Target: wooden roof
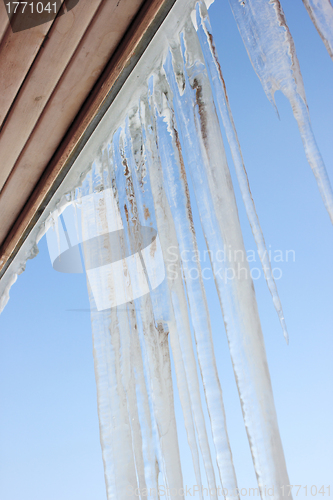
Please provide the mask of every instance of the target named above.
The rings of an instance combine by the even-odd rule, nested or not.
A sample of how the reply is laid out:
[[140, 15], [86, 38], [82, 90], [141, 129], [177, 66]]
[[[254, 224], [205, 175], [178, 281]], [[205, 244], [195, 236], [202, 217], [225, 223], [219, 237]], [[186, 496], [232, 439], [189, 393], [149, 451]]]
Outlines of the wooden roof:
[[114, 98], [173, 4], [175, 0], [81, 0], [65, 15], [57, 16], [54, 20], [26, 30], [13, 33], [3, 2], [0, 0], [0, 278], [4, 273], [41, 213], [100, 119]]

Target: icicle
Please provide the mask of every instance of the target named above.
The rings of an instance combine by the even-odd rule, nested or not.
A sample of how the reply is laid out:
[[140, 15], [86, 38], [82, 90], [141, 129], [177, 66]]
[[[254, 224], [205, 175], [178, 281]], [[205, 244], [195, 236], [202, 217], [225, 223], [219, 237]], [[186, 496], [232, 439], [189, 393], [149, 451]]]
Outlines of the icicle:
[[[97, 386], [100, 429], [104, 466], [108, 500], [112, 499], [125, 498], [129, 491], [134, 491], [138, 486], [137, 475], [134, 457], [130, 422], [120, 366], [120, 341], [119, 321], [115, 307], [109, 311], [96, 312], [94, 295], [89, 285], [92, 315], [93, 341], [95, 369]], [[82, 207], [82, 231], [85, 242], [95, 236], [96, 232], [100, 234], [107, 232], [108, 228], [104, 198], [99, 198], [98, 206], [95, 205], [95, 197], [84, 199]], [[84, 246], [84, 252], [86, 267], [95, 261], [97, 252], [102, 252], [101, 248]], [[110, 283], [111, 288], [115, 285]], [[113, 280], [110, 275], [109, 280]]]
[[275, 108], [274, 94], [276, 90], [281, 90], [289, 100], [299, 128], [306, 156], [314, 174], [325, 206], [333, 224], [333, 193], [326, 169], [315, 139], [311, 126], [302, 77], [292, 37], [288, 28], [279, 0], [247, 0], [243, 2], [236, 0], [229, 0], [235, 18], [245, 46], [253, 66], [260, 80], [268, 98]]
[[218, 106], [226, 132], [243, 200], [256, 244], [268, 287], [272, 296], [274, 305], [279, 317], [285, 338], [287, 343], [289, 342], [288, 333], [281, 303], [273, 275], [268, 252], [251, 192], [248, 178], [244, 163], [240, 145], [230, 107], [227, 92], [213, 39], [208, 13], [201, 4], [201, 16], [198, 2], [197, 7], [197, 18], [198, 34], [208, 70], [209, 70], [214, 88]]
[[[180, 269], [175, 270], [176, 276], [174, 280], [174, 285], [171, 289], [171, 297], [179, 339], [179, 343], [182, 352], [189, 391], [194, 419], [198, 436], [199, 444], [201, 451], [209, 487], [214, 493], [213, 498], [215, 499], [217, 490], [213, 465], [212, 462], [207, 433], [200, 395], [199, 383], [192, 343], [190, 326], [187, 311], [187, 305], [183, 285], [180, 278]], [[174, 236], [172, 247], [177, 248], [177, 238]], [[160, 135], [156, 132], [158, 136], [159, 150], [161, 146], [160, 141]], [[177, 262], [181, 262], [178, 257]], [[171, 155], [175, 154], [172, 151]]]
[[[221, 388], [216, 365], [207, 301], [203, 284], [200, 262], [192, 259], [182, 260], [182, 265], [184, 272], [184, 279], [189, 298], [189, 302], [197, 347], [197, 352], [212, 429], [221, 481], [224, 488], [230, 492], [237, 491], [237, 484], [226, 426], [225, 415]], [[180, 143], [172, 111], [166, 101], [166, 95], [162, 93], [163, 107], [161, 118], [157, 118], [158, 141], [165, 181], [165, 186], [175, 224], [181, 255], [190, 255], [195, 256], [199, 255], [197, 246], [185, 169], [183, 161]]]
[[[178, 72], [182, 57], [177, 49], [168, 55], [165, 68], [173, 92], [178, 124], [181, 130], [188, 164], [191, 175], [202, 225], [212, 262], [216, 285], [222, 307], [232, 360], [254, 463], [260, 487], [271, 483], [275, 488], [274, 500], [281, 497], [280, 486], [289, 483], [276, 415], [264, 344], [253, 285], [247, 260], [244, 259], [245, 251], [231, 179], [227, 164], [221, 135], [207, 76], [193, 26], [188, 24], [184, 29], [186, 44], [186, 66], [189, 76], [185, 75], [185, 87], [183, 95], [180, 95], [174, 75], [173, 60]], [[227, 262], [219, 262], [218, 255], [223, 248]]]
[[[131, 424], [133, 439], [133, 445], [137, 472], [139, 477], [140, 491], [144, 491], [146, 485], [148, 490], [157, 492], [158, 485], [156, 479], [156, 456], [154, 450], [153, 438], [148, 396], [144, 376], [144, 369], [140, 345], [138, 337], [138, 327], [136, 319], [136, 313], [133, 301], [129, 302], [126, 308], [119, 308], [118, 315], [122, 318], [120, 322], [122, 342], [124, 346], [122, 353], [123, 372], [125, 380], [125, 386], [131, 420]], [[109, 172], [110, 166], [110, 159], [106, 150], [103, 154], [104, 179], [110, 182]], [[149, 499], [157, 498], [157, 493], [153, 496], [149, 495]], [[145, 478], [144, 482], [143, 474]]]
[[[131, 302], [126, 309], [118, 311], [118, 320], [121, 326], [120, 333], [121, 354], [120, 365], [122, 375], [122, 379], [126, 396], [128, 413], [132, 439], [132, 446], [138, 483], [140, 490], [143, 491], [146, 487], [145, 466], [144, 462], [143, 445], [137, 398], [135, 375], [142, 378], [143, 374], [143, 370], [140, 347], [136, 334], [137, 327], [133, 319], [133, 305]], [[149, 465], [150, 471], [155, 461], [155, 455], [151, 449], [152, 439], [152, 435], [146, 413], [141, 418], [144, 427], [148, 425], [148, 432], [145, 437], [146, 448], [150, 448], [145, 456], [149, 461]], [[149, 487], [156, 487], [157, 485], [153, 482], [154, 478], [148, 471]], [[140, 395], [142, 399], [146, 396], [143, 392], [142, 380], [140, 380]], [[145, 406], [143, 409], [148, 410]], [[146, 421], [143, 420], [145, 416]], [[148, 404], [148, 398], [146, 400]]]
[[[170, 500], [182, 498], [183, 481], [174, 408], [169, 339], [172, 352], [180, 401], [197, 484], [202, 487], [200, 464], [202, 458], [211, 498], [218, 500], [217, 483], [209, 440], [209, 425], [205, 415], [191, 330], [192, 324], [219, 472], [226, 499], [239, 498], [213, 344], [209, 312], [200, 262], [186, 260], [185, 253], [199, 255], [187, 179], [190, 174], [222, 312], [254, 465], [262, 495], [265, 484], [274, 489], [273, 500], [283, 498], [281, 487], [289, 483], [279, 431], [255, 293], [242, 237], [235, 198], [214, 101], [215, 96], [227, 134], [243, 197], [268, 284], [286, 336], [285, 324], [264, 241], [249, 186], [241, 151], [216, 53], [204, 3], [192, 12], [195, 1], [177, 3], [157, 39], [163, 43], [148, 46], [149, 61], [142, 58], [131, 77], [137, 84], [135, 90], [128, 81], [77, 159], [75, 182], [53, 205], [56, 231], [54, 236], [57, 255], [65, 251], [65, 235], [57, 219], [67, 205], [73, 204], [73, 232], [77, 241], [82, 240], [90, 300], [100, 431], [108, 500], [128, 498], [136, 488], [140, 489], [139, 497], [159, 500], [158, 483], [160, 478], [169, 491], [165, 496]], [[299, 125], [307, 156], [313, 168], [329, 211], [332, 207], [329, 183], [311, 131], [302, 80], [290, 35], [277, 0], [230, 0], [254, 65], [269, 98], [274, 105], [274, 90], [281, 89], [289, 98]], [[211, 88], [207, 68], [213, 83], [214, 96]], [[201, 489], [199, 498], [206, 497]]]
[[[164, 261], [168, 262], [169, 256], [167, 250], [169, 248], [177, 249], [177, 243], [172, 216], [166, 197], [164, 190], [163, 178], [160, 161], [156, 146], [156, 138], [153, 125], [149, 122], [149, 110], [145, 111], [144, 105], [142, 106], [145, 118], [144, 123], [144, 140], [146, 159], [149, 175], [149, 181], [147, 180], [147, 189], [151, 188], [151, 193], [154, 205], [154, 213], [164, 255]], [[183, 413], [188, 442], [190, 447], [197, 485], [202, 486], [198, 450], [196, 441], [194, 424], [188, 380], [187, 381], [188, 371], [184, 365], [184, 360], [179, 339], [179, 334], [182, 330], [182, 326], [186, 324], [186, 332], [189, 336], [188, 322], [184, 321], [177, 323], [174, 315], [172, 306], [168, 306], [170, 310], [169, 329], [170, 341], [175, 367], [178, 390]], [[181, 296], [183, 305], [185, 301], [184, 293], [181, 281], [181, 271], [179, 265], [179, 252], [177, 252], [178, 258], [176, 263], [172, 264], [172, 269], [170, 275], [167, 267], [167, 278], [170, 291], [174, 290], [174, 293]], [[187, 312], [184, 306], [183, 314], [186, 319]], [[199, 493], [201, 499], [203, 499], [201, 490]], [[168, 291], [168, 295], [163, 297], [164, 301], [169, 295]]]
[[[156, 423], [159, 440], [159, 453], [160, 469], [163, 475], [166, 486], [171, 490], [179, 492], [182, 486], [182, 478], [173, 400], [173, 393], [171, 377], [171, 369], [168, 344], [168, 333], [164, 329], [162, 324], [157, 324], [154, 317], [152, 301], [150, 295], [146, 294], [136, 300], [136, 306], [138, 330], [144, 360], [147, 386], [153, 411], [153, 417]], [[139, 220], [139, 215], [131, 171], [130, 161], [126, 154], [126, 144], [122, 143], [124, 139], [119, 130], [113, 140], [114, 162], [117, 167], [116, 174], [116, 181], [119, 198], [119, 205], [124, 225], [130, 232], [130, 226], [134, 226], [134, 238], [130, 244], [133, 252], [140, 248], [140, 233], [136, 230]]]
[[333, 61], [333, 8], [330, 0], [302, 0], [319, 34], [322, 39], [331, 58]]
[[[129, 369], [133, 372], [128, 379], [131, 385], [133, 376], [135, 379], [136, 386], [130, 388], [136, 390], [136, 394], [131, 393], [132, 401], [129, 409], [132, 416], [132, 427], [136, 427], [134, 450], [137, 469], [140, 473], [144, 472], [145, 483], [141, 476], [140, 486], [141, 492], [146, 486], [149, 492], [152, 490], [157, 492], [158, 484], [156, 480], [156, 456], [154, 448], [153, 434], [151, 422], [148, 396], [144, 376], [144, 369], [139, 340], [137, 334], [138, 329], [136, 319], [134, 304], [130, 303], [127, 308], [126, 312], [129, 318], [129, 322], [122, 322], [122, 328], [129, 327], [129, 333], [132, 338], [131, 352], [126, 357], [126, 353], [122, 353], [123, 358], [130, 364]], [[157, 494], [148, 497], [152, 499], [157, 499]]]

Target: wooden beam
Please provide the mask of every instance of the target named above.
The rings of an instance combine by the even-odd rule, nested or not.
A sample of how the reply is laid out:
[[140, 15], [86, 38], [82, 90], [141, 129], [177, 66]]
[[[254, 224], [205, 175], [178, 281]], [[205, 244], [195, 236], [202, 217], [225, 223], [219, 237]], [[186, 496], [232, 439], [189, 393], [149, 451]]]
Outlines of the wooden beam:
[[52, 159], [45, 170], [26, 205], [5, 240], [0, 250], [0, 280], [6, 271], [24, 242], [39, 219], [54, 193], [61, 183], [101, 119], [113, 101], [167, 15], [176, 0], [146, 0], [138, 15], [112, 57], [100, 79], [78, 115]]
[[[18, 159], [0, 194], [0, 212], [1, 216], [0, 237], [0, 246], [4, 240], [13, 223], [31, 195], [37, 183], [86, 99], [120, 42], [132, 20], [142, 4], [142, 0], [104, 0], [97, 12], [45, 107]], [[16, 114], [18, 130], [21, 130], [22, 115]], [[15, 140], [15, 128], [10, 127], [12, 132], [7, 139], [6, 145], [10, 139]], [[30, 95], [40, 85], [33, 79]], [[34, 69], [32, 69], [29, 81], [34, 77]], [[0, 141], [0, 158], [4, 157], [1, 153], [1, 138]], [[29, 99], [23, 101], [28, 105]], [[20, 192], [20, 196], [12, 195]], [[25, 122], [29, 123], [28, 116]], [[28, 135], [29, 128], [25, 131]], [[38, 75], [42, 78], [39, 70]]]
[[3, 2], [0, 2], [0, 44], [2, 40], [9, 25], [9, 20], [5, 6]]
[[0, 87], [1, 91], [0, 98], [0, 126], [1, 128], [12, 103], [20, 88], [54, 21], [53, 20], [25, 31], [14, 33], [7, 22], [8, 17], [7, 12], [0, 9], [1, 18], [0, 29], [4, 30], [0, 48]]
[[[4, 185], [28, 139], [59, 81], [86, 31], [102, 0], [81, 0], [75, 9], [62, 16], [56, 18], [48, 34], [47, 38], [37, 56], [15, 100], [2, 128], [0, 136], [0, 193]], [[118, 0], [108, 0], [115, 9]], [[21, 33], [16, 33], [13, 37], [19, 37]], [[3, 213], [0, 206], [0, 213]]]

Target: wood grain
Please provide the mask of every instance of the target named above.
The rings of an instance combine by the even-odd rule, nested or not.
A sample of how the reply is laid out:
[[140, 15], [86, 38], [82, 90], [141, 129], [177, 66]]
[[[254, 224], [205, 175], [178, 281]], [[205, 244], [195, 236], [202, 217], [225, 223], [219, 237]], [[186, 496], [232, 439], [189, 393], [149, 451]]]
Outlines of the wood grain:
[[0, 66], [1, 70], [0, 75], [0, 127], [1, 127], [10, 108], [43, 42], [54, 21], [49, 22], [24, 31], [13, 33], [10, 27], [6, 29], [1, 42], [0, 49]]
[[[4, 274], [10, 263], [36, 223], [47, 204], [94, 130], [97, 124], [106, 111], [137, 62], [172, 6], [176, 0], [151, 0], [146, 1], [138, 16], [107, 66], [96, 86], [75, 120], [58, 149], [39, 180], [29, 200], [5, 240], [0, 250], [0, 277]], [[38, 137], [43, 137], [42, 132], [38, 131]]]
[[5, 6], [3, 2], [0, 2], [0, 44], [2, 40], [6, 31], [9, 26], [9, 20]]
[[[41, 114], [52, 94], [98, 8], [102, 0], [81, 0], [76, 8], [55, 20], [49, 32], [48, 37], [38, 54], [15, 100], [2, 128], [0, 138], [0, 192], [26, 143]], [[110, 1], [116, 4], [115, 0]]]
[[[25, 203], [70, 126], [119, 43], [131, 20], [143, 0], [121, 0], [122, 8], [117, 7], [118, 0], [105, 0], [89, 27], [42, 113], [38, 122], [20, 156], [0, 195], [0, 211], [2, 222], [0, 229], [0, 243], [11, 227], [13, 221]], [[15, 191], [20, 193], [19, 197], [11, 197]], [[71, 15], [70, 11], [66, 16]]]

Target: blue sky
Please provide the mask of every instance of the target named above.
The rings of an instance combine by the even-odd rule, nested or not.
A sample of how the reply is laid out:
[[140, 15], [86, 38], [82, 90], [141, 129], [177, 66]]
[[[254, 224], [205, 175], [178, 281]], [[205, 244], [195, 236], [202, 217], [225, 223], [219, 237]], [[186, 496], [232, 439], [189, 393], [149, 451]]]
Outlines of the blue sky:
[[[290, 337], [290, 346], [286, 344], [263, 276], [254, 282], [266, 345], [279, 423], [291, 484], [328, 486], [332, 478], [333, 451], [332, 416], [332, 376], [333, 272], [332, 265], [333, 231], [310, 168], [306, 160], [298, 130], [288, 102], [280, 93], [275, 94], [280, 120], [267, 99], [248, 58], [227, 1], [217, 0], [209, 10], [217, 48], [252, 190], [267, 245], [273, 251], [281, 250], [284, 261], [275, 264], [283, 273], [277, 283], [285, 314]], [[0, 318], [0, 498], [11, 500], [106, 499], [99, 436], [89, 312], [72, 310], [89, 308], [85, 276], [58, 274], [51, 268], [45, 237], [39, 244], [40, 254], [28, 266], [11, 290], [11, 298]], [[333, 64], [301, 1], [281, 0], [295, 44], [303, 76], [314, 132], [332, 181], [333, 175], [332, 132], [333, 101], [331, 92], [333, 81]], [[214, 334], [214, 339], [226, 409], [228, 428], [240, 487], [248, 488], [256, 484], [225, 336], [221, 334], [222, 319], [212, 282], [206, 282]], [[226, 147], [237, 199], [246, 248], [252, 251], [255, 247], [233, 170], [230, 154]], [[187, 448], [180, 418], [180, 442], [182, 450]], [[303, 487], [297, 498], [306, 498]], [[287, 250], [294, 252], [286, 263]], [[258, 259], [251, 266], [260, 268]], [[204, 245], [199, 232], [199, 245]]]

